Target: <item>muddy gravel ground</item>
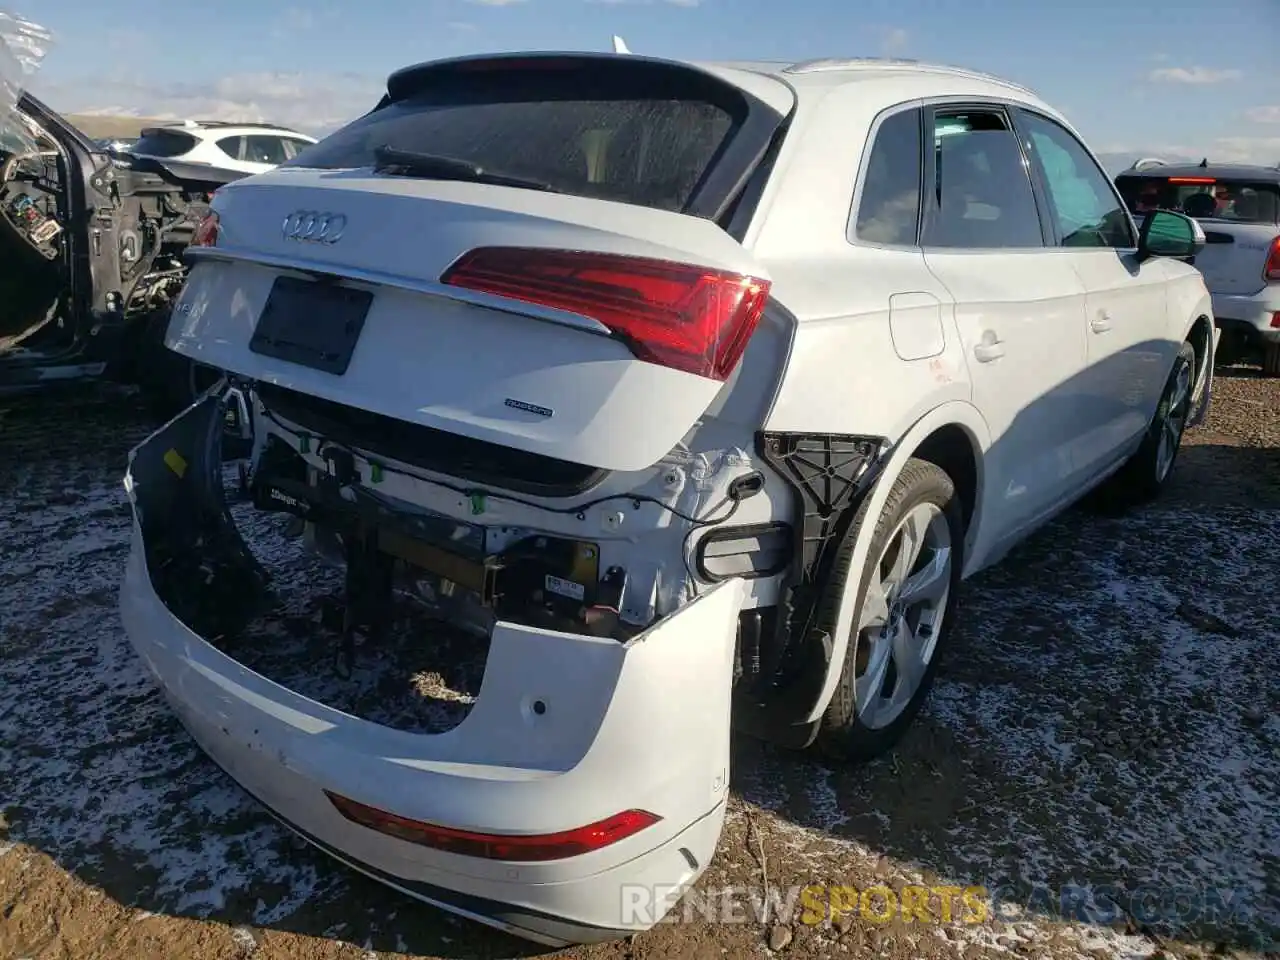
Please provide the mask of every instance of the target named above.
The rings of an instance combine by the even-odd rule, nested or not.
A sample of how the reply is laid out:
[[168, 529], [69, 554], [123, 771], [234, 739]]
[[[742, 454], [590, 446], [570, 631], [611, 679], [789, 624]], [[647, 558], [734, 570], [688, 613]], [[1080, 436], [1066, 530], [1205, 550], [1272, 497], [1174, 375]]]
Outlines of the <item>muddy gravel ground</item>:
[[[590, 959], [885, 956], [901, 958], [1252, 955], [1280, 950], [1280, 579], [1280, 384], [1244, 367], [1221, 371], [1211, 420], [1188, 437], [1171, 488], [1158, 504], [1121, 520], [1077, 509], [962, 590], [963, 621], [919, 725], [893, 757], [860, 769], [841, 769], [744, 740], [735, 744], [733, 800], [719, 854], [696, 890], [666, 924], [628, 941], [563, 954]], [[130, 530], [120, 482], [126, 450], [153, 428], [135, 396], [105, 387], [0, 402], [0, 958], [227, 958], [506, 957], [546, 952], [408, 900], [296, 843], [199, 752], [157, 694], [123, 636], [115, 605]], [[911, 885], [984, 887], [943, 923], [939, 897], [911, 921], [890, 912], [883, 892], [831, 923], [807, 915], [823, 885], [860, 890], [885, 885], [898, 903]], [[428, 687], [441, 677], [425, 662], [394, 681]]]

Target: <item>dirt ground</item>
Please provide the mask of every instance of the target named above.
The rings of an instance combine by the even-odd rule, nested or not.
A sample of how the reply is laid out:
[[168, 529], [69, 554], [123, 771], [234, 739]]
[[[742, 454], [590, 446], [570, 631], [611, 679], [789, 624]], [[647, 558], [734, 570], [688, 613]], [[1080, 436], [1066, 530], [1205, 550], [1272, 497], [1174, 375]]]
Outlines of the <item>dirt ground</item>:
[[[899, 958], [1257, 956], [1280, 948], [1280, 616], [1280, 384], [1243, 367], [1220, 371], [1212, 417], [1186, 440], [1172, 487], [1159, 504], [1121, 520], [1076, 509], [962, 591], [963, 626], [918, 727], [893, 757], [859, 769], [836, 769], [744, 739], [735, 746], [732, 805], [717, 858], [673, 921], [626, 942], [560, 953], [585, 960], [875, 956]], [[121, 483], [125, 451], [153, 427], [135, 398], [114, 388], [0, 401], [0, 960], [27, 958], [330, 960], [531, 956], [546, 952], [403, 898], [295, 842], [198, 752], [154, 690], [124, 638], [114, 605], [129, 537]], [[929, 900], [934, 920], [873, 919], [886, 909], [883, 893], [826, 925], [804, 914], [817, 895], [848, 903], [844, 888], [890, 887], [896, 904], [920, 886], [982, 887], [945, 923], [939, 898]]]

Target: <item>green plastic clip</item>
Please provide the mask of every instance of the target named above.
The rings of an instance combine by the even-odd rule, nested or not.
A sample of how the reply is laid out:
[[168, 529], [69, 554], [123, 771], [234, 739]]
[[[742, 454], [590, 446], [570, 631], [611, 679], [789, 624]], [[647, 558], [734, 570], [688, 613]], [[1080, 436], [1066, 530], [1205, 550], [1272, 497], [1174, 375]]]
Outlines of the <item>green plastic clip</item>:
[[384, 476], [383, 468], [380, 463], [374, 462], [370, 464], [370, 474], [371, 482], [375, 484], [382, 483]]
[[485, 511], [485, 495], [481, 493], [472, 493], [470, 497], [471, 515], [482, 515]]
[[309, 435], [305, 434], [299, 434], [299, 453], [306, 454], [310, 452], [310, 443], [311, 439]]

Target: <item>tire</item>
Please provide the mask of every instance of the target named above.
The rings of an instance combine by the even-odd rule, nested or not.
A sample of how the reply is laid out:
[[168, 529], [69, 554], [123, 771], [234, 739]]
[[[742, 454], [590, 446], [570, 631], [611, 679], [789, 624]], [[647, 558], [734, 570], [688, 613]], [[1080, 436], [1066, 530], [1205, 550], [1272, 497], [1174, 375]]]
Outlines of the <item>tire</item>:
[[[842, 589], [827, 589], [818, 608], [816, 622], [820, 629], [835, 632], [842, 595], [854, 585], [858, 592], [854, 621], [836, 690], [822, 720], [816, 741], [819, 751], [840, 759], [864, 762], [891, 751], [911, 724], [928, 694], [949, 634], [962, 561], [963, 523], [952, 480], [941, 468], [924, 460], [911, 459], [897, 478], [877, 520], [864, 569], [851, 570], [853, 552], [858, 532], [867, 521], [865, 503], [844, 538], [833, 569], [833, 585], [844, 584]], [[924, 532], [918, 562], [910, 569], [924, 573], [919, 564], [937, 565], [927, 596], [933, 609], [902, 607], [901, 597], [891, 589], [887, 602], [876, 604], [873, 598], [884, 579], [885, 561], [892, 572], [904, 527]], [[914, 653], [915, 689], [900, 685], [912, 679], [891, 654], [895, 650]], [[888, 637], [888, 629], [860, 626], [881, 619], [908, 629], [898, 637], [906, 643], [896, 647]], [[888, 657], [878, 686], [873, 678], [883, 657]], [[914, 625], [928, 628], [911, 633]]]
[[1155, 413], [1140, 446], [1120, 470], [1104, 484], [1099, 493], [1099, 503], [1107, 512], [1134, 507], [1154, 500], [1163, 488], [1173, 470], [1192, 408], [1195, 376], [1195, 352], [1190, 342], [1184, 342], [1179, 348]]
[[1264, 376], [1271, 377], [1280, 377], [1280, 342], [1265, 342], [1262, 348], [1262, 367]]
[[218, 373], [211, 368], [193, 361], [167, 348], [163, 342], [170, 315], [163, 313], [151, 318], [143, 335], [137, 366], [137, 380], [147, 403], [154, 416], [166, 421], [186, 409], [210, 386], [218, 380]]

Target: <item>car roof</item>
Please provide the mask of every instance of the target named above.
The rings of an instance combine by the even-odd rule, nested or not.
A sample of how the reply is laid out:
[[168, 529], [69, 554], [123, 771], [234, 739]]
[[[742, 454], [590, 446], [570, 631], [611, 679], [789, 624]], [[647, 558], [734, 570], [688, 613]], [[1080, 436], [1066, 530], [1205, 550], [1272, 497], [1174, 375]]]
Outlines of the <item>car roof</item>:
[[1121, 172], [1118, 177], [1155, 179], [1176, 178], [1199, 178], [1219, 180], [1246, 180], [1280, 184], [1280, 167], [1248, 164], [1224, 163], [1203, 163], [1197, 164], [1155, 164], [1139, 170], [1130, 169]]
[[227, 134], [241, 131], [268, 132], [311, 139], [308, 135], [284, 126], [263, 122], [242, 122], [207, 120], [185, 120], [153, 124], [147, 130], [184, 131], [194, 134], [205, 132], [216, 132], [222, 134]]
[[711, 74], [755, 96], [778, 111], [789, 114], [798, 97], [821, 97], [826, 91], [855, 84], [866, 86], [868, 95], [887, 104], [925, 97], [952, 95], [1020, 101], [1061, 118], [1061, 114], [1026, 87], [994, 75], [962, 67], [898, 58], [876, 57], [827, 58], [798, 61], [745, 60], [706, 61], [616, 52], [552, 51], [509, 51], [501, 53], [475, 54], [420, 63], [397, 70], [388, 79], [388, 87], [418, 71], [443, 66], [510, 60], [522, 63], [535, 59], [632, 60], [678, 65]]
[[939, 97], [971, 97], [977, 100], [1010, 101], [1033, 108], [1071, 127], [1067, 118], [1028, 87], [999, 76], [959, 66], [896, 58], [862, 57], [817, 59], [796, 62], [780, 61], [689, 62], [688, 65], [711, 72], [754, 93], [779, 110], [787, 112], [795, 99], [819, 98], [839, 88], [855, 87], [870, 100], [888, 106], [919, 99]]
[[1039, 99], [1033, 90], [999, 76], [959, 66], [890, 57], [854, 57], [850, 58], [821, 58], [795, 62], [787, 61], [744, 61], [698, 64], [754, 72], [776, 77], [792, 85], [834, 86], [861, 80], [886, 80], [915, 78], [961, 79], [988, 84], [1007, 92], [1015, 92], [1021, 96]]

